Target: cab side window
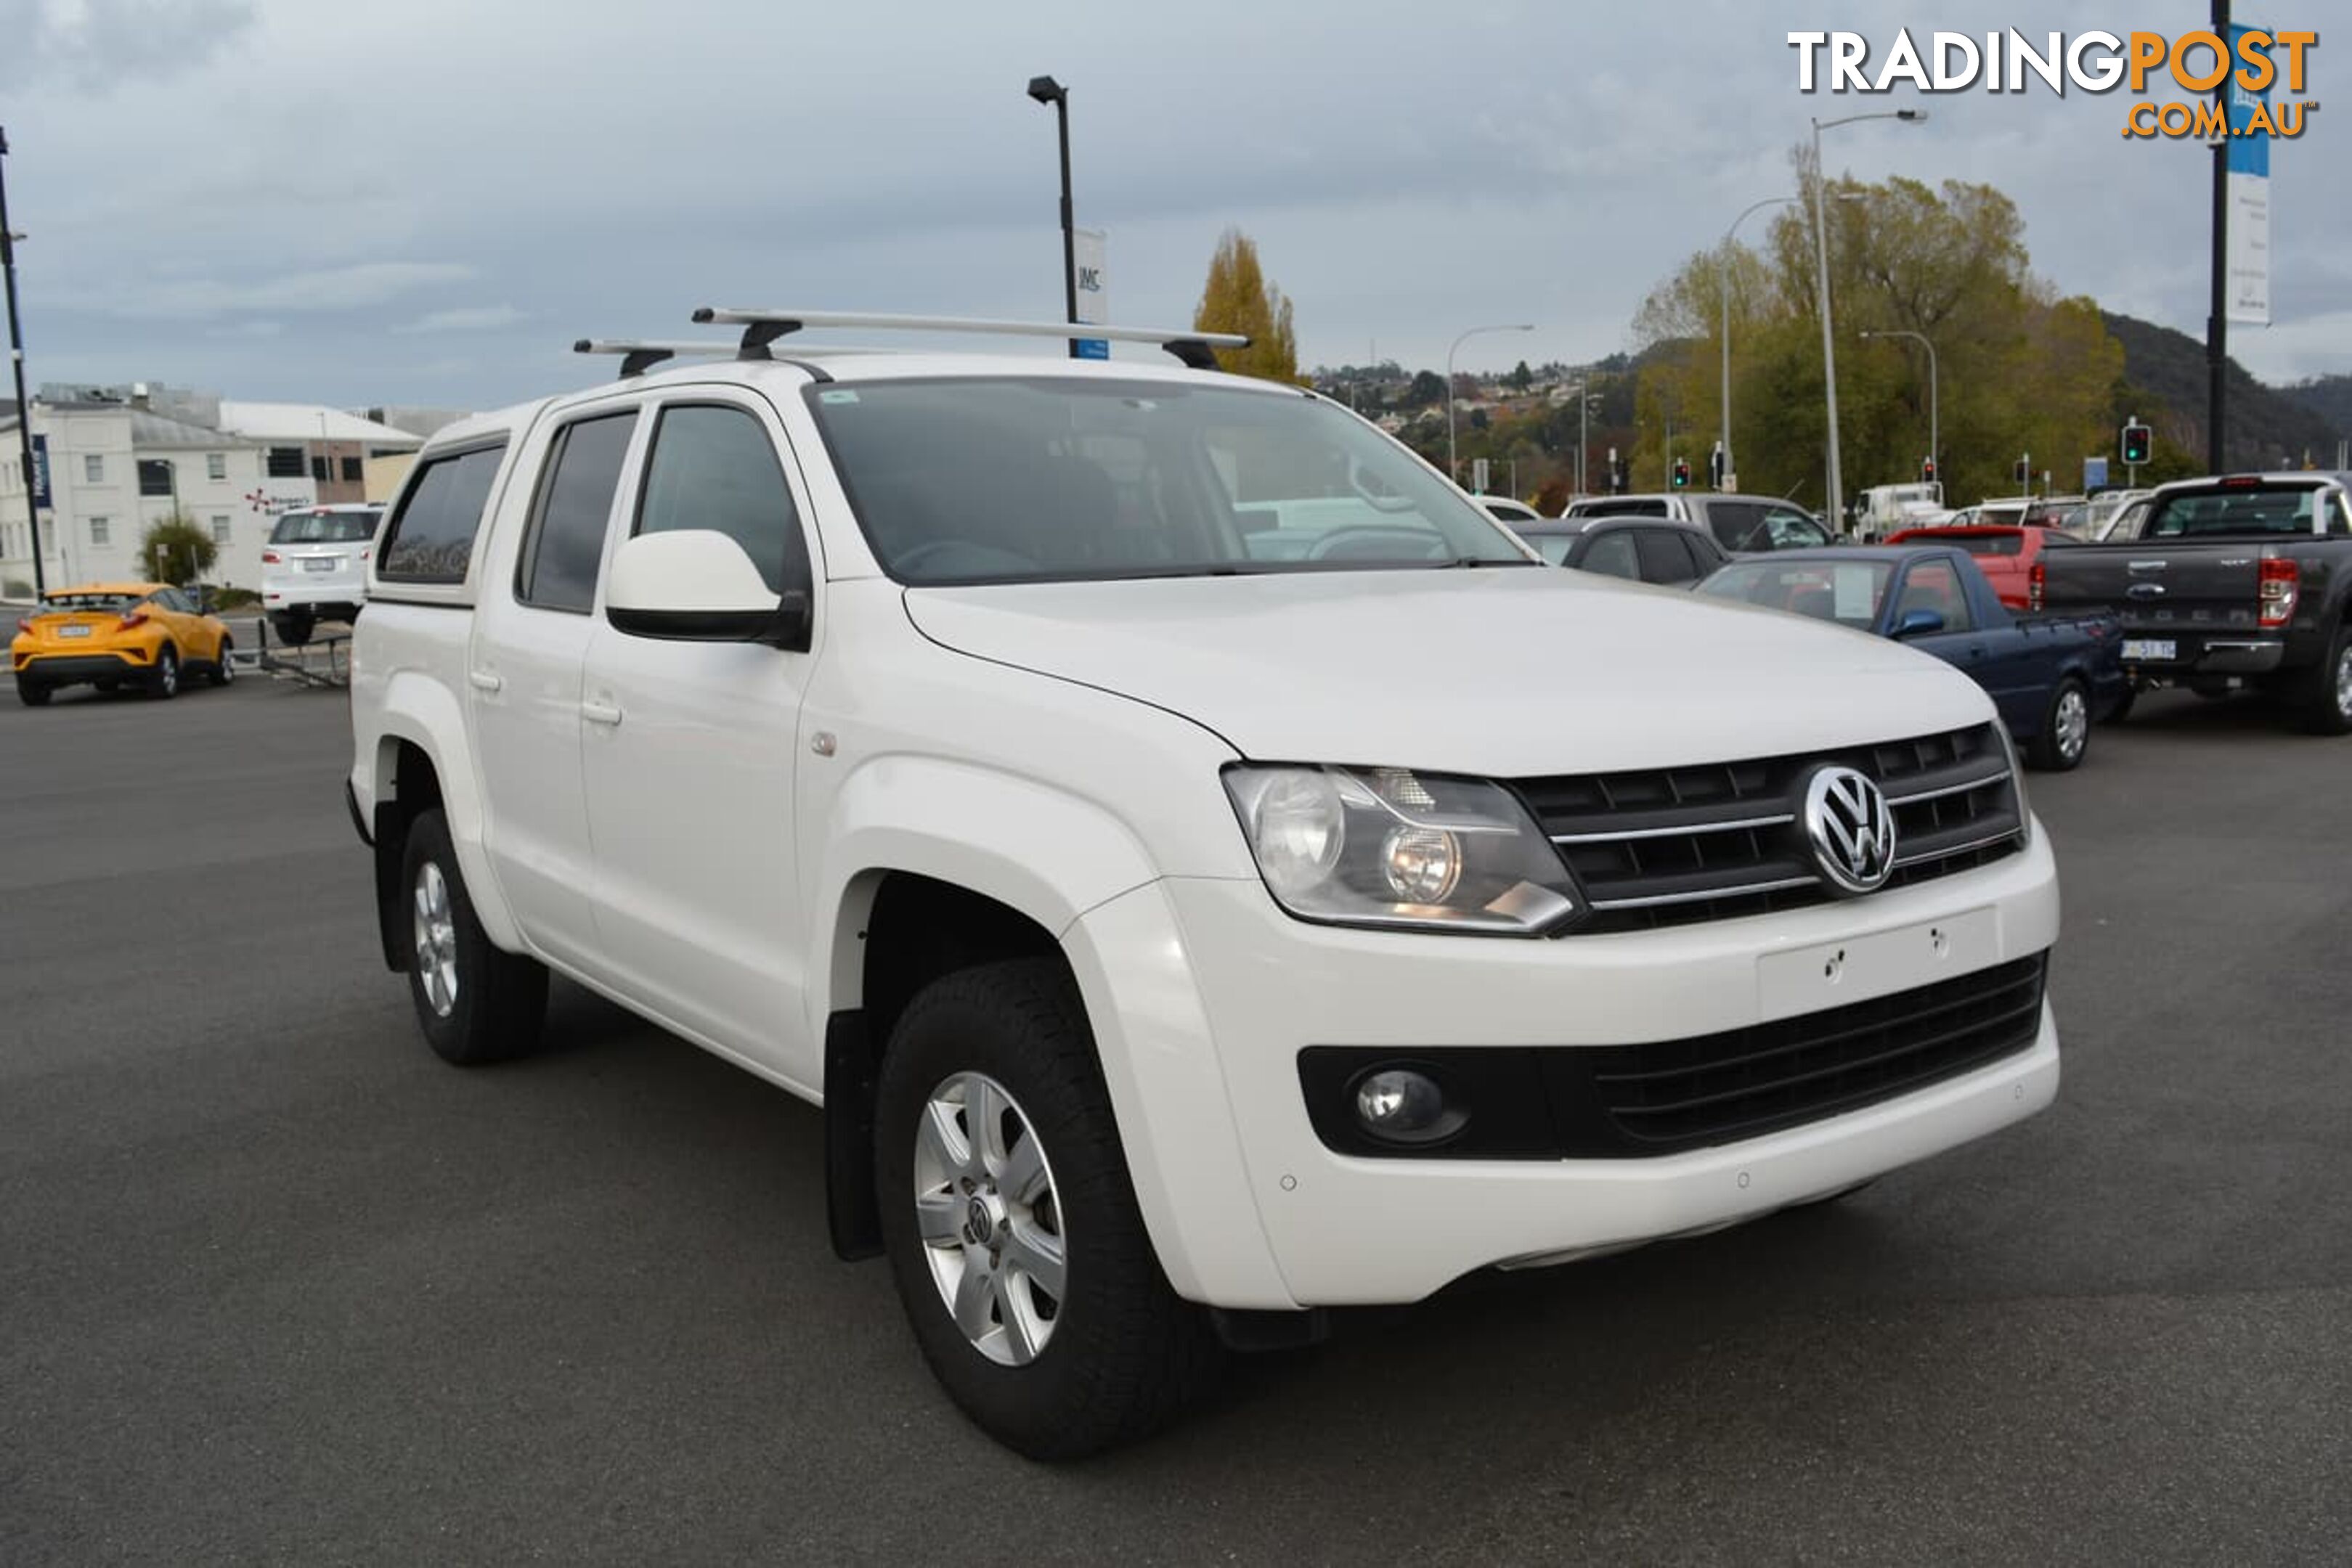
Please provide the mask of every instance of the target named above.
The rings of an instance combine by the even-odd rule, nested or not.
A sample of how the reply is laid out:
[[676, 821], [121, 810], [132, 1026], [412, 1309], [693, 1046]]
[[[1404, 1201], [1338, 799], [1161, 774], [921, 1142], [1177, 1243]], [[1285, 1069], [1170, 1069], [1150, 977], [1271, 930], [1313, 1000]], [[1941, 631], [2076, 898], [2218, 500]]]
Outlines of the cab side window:
[[1634, 529], [1642, 580], [1654, 584], [1675, 585], [1691, 582], [1699, 575], [1680, 530], [1661, 528]]
[[409, 486], [388, 526], [379, 551], [378, 576], [383, 580], [431, 583], [460, 583], [466, 579], [486, 506], [504, 453], [503, 444], [474, 449], [427, 461]]
[[666, 407], [659, 415], [649, 455], [635, 531], [638, 534], [691, 529], [715, 529], [737, 539], [758, 568], [768, 588], [778, 592], [809, 590], [812, 571], [797, 516], [772, 440], [764, 425], [748, 412], [732, 406], [688, 404]]
[[1582, 570], [1636, 580], [1641, 577], [1637, 557], [1634, 530], [1618, 529], [1604, 533], [1593, 540], [1580, 566]]
[[557, 433], [517, 569], [516, 591], [519, 601], [540, 608], [585, 614], [592, 607], [611, 511], [637, 413], [633, 411], [575, 421]]
[[1905, 577], [1895, 612], [1895, 624], [1912, 612], [1925, 610], [1939, 614], [1946, 632], [1970, 631], [1972, 622], [1963, 585], [1949, 564], [1931, 561], [1914, 566]]

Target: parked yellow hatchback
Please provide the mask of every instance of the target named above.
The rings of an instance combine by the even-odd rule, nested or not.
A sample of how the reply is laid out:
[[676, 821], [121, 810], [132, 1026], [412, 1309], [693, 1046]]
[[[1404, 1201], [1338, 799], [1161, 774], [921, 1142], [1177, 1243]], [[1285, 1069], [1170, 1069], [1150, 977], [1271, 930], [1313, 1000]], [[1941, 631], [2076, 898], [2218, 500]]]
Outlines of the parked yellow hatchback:
[[58, 686], [90, 683], [104, 692], [132, 685], [164, 699], [176, 695], [184, 674], [202, 673], [215, 685], [226, 685], [234, 677], [231, 634], [226, 623], [205, 612], [187, 591], [158, 583], [100, 583], [45, 592], [38, 610], [20, 620], [10, 650], [18, 696], [26, 706], [45, 705]]

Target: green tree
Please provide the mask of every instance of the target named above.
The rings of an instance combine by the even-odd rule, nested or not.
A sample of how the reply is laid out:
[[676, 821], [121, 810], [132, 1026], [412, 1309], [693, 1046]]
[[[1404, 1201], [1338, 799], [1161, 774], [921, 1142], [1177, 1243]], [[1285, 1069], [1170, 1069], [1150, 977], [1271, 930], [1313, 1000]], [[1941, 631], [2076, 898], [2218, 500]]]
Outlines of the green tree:
[[1236, 228], [1227, 228], [1218, 243], [1192, 324], [1196, 331], [1241, 333], [1252, 340], [1246, 348], [1216, 350], [1220, 367], [1230, 372], [1286, 382], [1300, 382], [1291, 301], [1265, 278], [1255, 243]]
[[154, 573], [157, 580], [184, 587], [194, 583], [215, 565], [218, 549], [213, 536], [182, 510], [176, 508], [147, 526], [141, 541], [141, 569]]
[[1446, 389], [1444, 380], [1433, 371], [1423, 370], [1416, 372], [1411, 382], [1406, 396], [1408, 406], [1424, 408], [1444, 402]]
[[1528, 362], [1523, 358], [1504, 379], [1516, 391], [1525, 392], [1533, 382], [1534, 373]]

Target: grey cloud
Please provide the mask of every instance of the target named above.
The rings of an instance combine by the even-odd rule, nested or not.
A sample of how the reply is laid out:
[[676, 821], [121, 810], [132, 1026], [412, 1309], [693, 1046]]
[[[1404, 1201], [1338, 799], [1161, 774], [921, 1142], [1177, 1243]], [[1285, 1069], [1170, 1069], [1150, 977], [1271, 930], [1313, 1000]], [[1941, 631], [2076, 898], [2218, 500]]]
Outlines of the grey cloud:
[[250, 0], [0, 0], [0, 38], [7, 41], [0, 56], [0, 88], [17, 88], [61, 76], [81, 89], [101, 92], [136, 81], [165, 78], [198, 70], [255, 23], [255, 11]]

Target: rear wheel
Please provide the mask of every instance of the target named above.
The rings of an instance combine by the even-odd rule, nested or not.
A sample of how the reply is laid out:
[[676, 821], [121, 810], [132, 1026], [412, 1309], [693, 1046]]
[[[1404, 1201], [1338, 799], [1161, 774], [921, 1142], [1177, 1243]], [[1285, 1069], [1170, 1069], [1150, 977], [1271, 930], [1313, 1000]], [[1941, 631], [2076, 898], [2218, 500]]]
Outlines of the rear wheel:
[[303, 645], [310, 640], [315, 626], [315, 618], [308, 609], [272, 612], [268, 617], [268, 624], [283, 643], [292, 646]]
[[2111, 725], [2123, 724], [2130, 716], [2139, 694], [2137, 688], [2127, 685], [2120, 696], [2111, 706], [2108, 712], [2101, 717], [2100, 723]]
[[2339, 625], [2330, 641], [2326, 658], [2312, 674], [2312, 684], [2306, 692], [2304, 727], [2315, 734], [2338, 736], [2352, 732], [2352, 627]]
[[180, 683], [180, 659], [175, 648], [167, 643], [159, 652], [151, 679], [151, 692], [157, 699], [170, 699], [177, 695]]
[[525, 1054], [538, 1043], [543, 1023], [547, 995], [547, 971], [533, 959], [504, 952], [491, 944], [472, 908], [441, 810], [428, 810], [410, 824], [403, 852], [404, 910], [411, 935], [410, 984], [420, 1027], [436, 1053], [456, 1065], [477, 1065]]
[[2036, 768], [2058, 771], [2070, 770], [2079, 766], [2085, 753], [2092, 724], [2088, 694], [2080, 681], [2068, 677], [2053, 691], [2040, 730], [2029, 746], [2028, 762]]
[[27, 706], [47, 706], [52, 694], [52, 688], [45, 684], [20, 676], [16, 679], [16, 690], [21, 705]]
[[233, 658], [233, 642], [225, 634], [217, 647], [215, 660], [207, 674], [209, 683], [215, 687], [228, 686], [235, 679]]
[[1034, 1458], [1075, 1458], [1142, 1436], [1173, 1417], [1205, 1387], [1220, 1359], [1204, 1312], [1175, 1296], [1160, 1266], [1140, 1217], [1089, 1032], [1066, 969], [1047, 959], [993, 964], [950, 974], [922, 989], [892, 1032], [877, 1092], [876, 1156], [884, 1240], [902, 1304], [928, 1363], [956, 1404], [994, 1438]]

